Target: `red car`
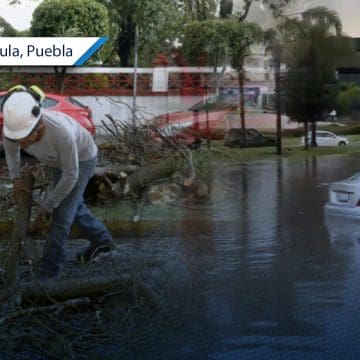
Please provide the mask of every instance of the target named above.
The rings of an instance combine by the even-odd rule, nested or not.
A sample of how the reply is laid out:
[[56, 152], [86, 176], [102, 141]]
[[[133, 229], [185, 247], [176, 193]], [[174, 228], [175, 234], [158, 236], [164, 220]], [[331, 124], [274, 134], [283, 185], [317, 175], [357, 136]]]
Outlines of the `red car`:
[[[92, 118], [92, 114], [90, 109], [77, 100], [72, 97], [55, 94], [45, 93], [45, 100], [43, 105], [45, 109], [52, 110], [64, 113], [72, 117], [77, 121], [92, 134], [95, 135], [95, 126]], [[0, 111], [0, 148], [2, 141], [3, 115]], [[6, 92], [0, 92], [0, 108], [5, 97]]]
[[214, 96], [201, 101], [186, 110], [166, 114], [158, 116], [151, 120], [150, 124], [155, 125], [161, 134], [155, 133], [155, 141], [162, 142], [162, 137], [170, 138], [176, 141], [182, 141], [189, 145], [200, 142], [203, 139], [210, 139], [214, 140], [223, 139], [225, 135], [234, 114], [230, 115], [238, 108], [238, 100], [228, 97], [218, 96]]

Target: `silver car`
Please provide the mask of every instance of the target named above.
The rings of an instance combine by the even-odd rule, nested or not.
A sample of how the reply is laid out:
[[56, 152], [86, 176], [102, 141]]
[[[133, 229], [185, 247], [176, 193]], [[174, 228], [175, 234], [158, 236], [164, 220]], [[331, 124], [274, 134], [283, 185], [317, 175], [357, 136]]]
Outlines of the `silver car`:
[[329, 196], [328, 201], [325, 206], [326, 213], [330, 214], [351, 216], [360, 217], [360, 172], [347, 179], [340, 181], [334, 183], [329, 186]]
[[[316, 141], [318, 146], [345, 146], [349, 145], [349, 141], [347, 138], [339, 136], [329, 131], [316, 131]], [[305, 144], [305, 141], [304, 136], [300, 138], [300, 144], [303, 145]], [[309, 132], [308, 134], [309, 144], [311, 140], [311, 132]]]

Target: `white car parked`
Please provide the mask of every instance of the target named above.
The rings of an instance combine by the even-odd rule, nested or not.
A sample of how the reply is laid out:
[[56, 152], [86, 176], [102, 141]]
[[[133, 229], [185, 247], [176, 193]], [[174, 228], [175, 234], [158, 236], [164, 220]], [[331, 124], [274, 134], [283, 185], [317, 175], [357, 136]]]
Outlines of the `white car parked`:
[[[316, 131], [316, 141], [318, 146], [345, 146], [349, 145], [349, 141], [347, 138], [338, 136], [335, 134], [331, 132], [327, 131]], [[305, 139], [303, 135], [300, 140], [300, 144], [303, 146], [305, 143]], [[310, 144], [311, 138], [311, 132], [308, 133], [309, 144]]]
[[327, 214], [351, 216], [360, 217], [360, 173], [357, 173], [351, 177], [344, 180], [340, 181], [334, 183], [329, 186], [329, 196], [328, 201], [325, 206], [325, 211]]

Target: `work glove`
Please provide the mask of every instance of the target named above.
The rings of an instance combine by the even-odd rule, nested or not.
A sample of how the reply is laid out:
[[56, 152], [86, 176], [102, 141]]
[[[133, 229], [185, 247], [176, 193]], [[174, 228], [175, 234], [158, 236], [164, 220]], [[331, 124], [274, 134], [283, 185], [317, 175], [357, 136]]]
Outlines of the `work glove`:
[[40, 231], [44, 225], [45, 222], [49, 219], [50, 215], [51, 214], [44, 209], [43, 207], [39, 208], [39, 209], [35, 219], [33, 223], [29, 225], [28, 229], [28, 233], [32, 234]]
[[15, 178], [13, 182], [13, 195], [16, 202], [17, 202], [22, 191], [23, 192], [30, 193], [30, 189], [26, 186], [22, 178]]

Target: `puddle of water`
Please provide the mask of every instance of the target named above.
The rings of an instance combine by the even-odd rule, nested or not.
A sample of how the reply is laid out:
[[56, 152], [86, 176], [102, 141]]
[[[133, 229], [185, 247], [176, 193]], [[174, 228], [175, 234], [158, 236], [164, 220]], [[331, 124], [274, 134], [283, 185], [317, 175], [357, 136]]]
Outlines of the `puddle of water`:
[[[158, 249], [157, 257], [165, 259], [176, 253], [181, 254], [196, 276], [196, 286], [188, 286], [183, 281], [180, 293], [176, 283], [183, 279], [174, 279], [173, 291], [180, 294], [172, 305], [174, 309], [157, 343], [148, 345], [146, 359], [238, 359], [255, 358], [328, 359], [337, 357], [356, 358], [360, 353], [357, 331], [360, 327], [360, 313], [357, 308], [360, 295], [360, 255], [358, 243], [339, 246], [331, 240], [332, 230], [324, 225], [323, 207], [327, 199], [327, 187], [323, 185], [349, 176], [358, 171], [358, 160], [356, 156], [326, 157], [293, 161], [283, 160], [259, 163], [255, 166], [220, 166], [214, 169], [212, 176], [212, 203], [209, 208], [208, 218], [197, 219], [195, 214], [184, 209], [183, 219], [178, 227], [168, 231], [166, 238], [166, 247]], [[141, 242], [150, 244], [157, 239], [153, 234]]]

